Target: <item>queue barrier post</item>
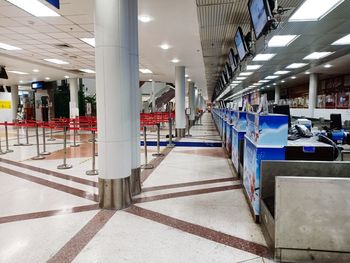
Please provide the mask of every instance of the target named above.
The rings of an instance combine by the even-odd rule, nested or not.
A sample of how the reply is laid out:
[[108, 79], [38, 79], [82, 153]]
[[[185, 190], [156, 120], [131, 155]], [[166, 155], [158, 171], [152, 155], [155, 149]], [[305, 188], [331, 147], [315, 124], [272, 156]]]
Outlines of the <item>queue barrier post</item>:
[[29, 127], [28, 122], [25, 128], [25, 131], [26, 143], [22, 145], [25, 146], [31, 146], [33, 145], [29, 143]]
[[192, 135], [190, 133], [190, 127], [191, 127], [189, 115], [187, 113], [186, 115], [188, 124], [187, 131], [188, 132], [186, 136], [185, 134], [185, 137], [192, 137]]
[[36, 144], [37, 156], [33, 157], [32, 160], [41, 160], [45, 159], [45, 157], [41, 155], [40, 156], [39, 141], [39, 136], [38, 125], [36, 122], [35, 126], [36, 140]]
[[92, 169], [87, 171], [86, 170], [86, 175], [91, 176], [98, 175], [99, 173], [95, 166], [96, 149], [96, 142], [95, 137], [96, 139], [96, 134], [95, 130], [92, 130]]
[[2, 155], [6, 154], [6, 151], [2, 151], [1, 138], [0, 136], [0, 155]]
[[167, 145], [167, 148], [173, 148], [176, 146], [173, 144], [172, 137], [172, 129], [173, 131], [172, 124], [172, 119], [170, 111], [169, 114], [168, 124], [169, 128], [169, 141]]
[[155, 125], [157, 125], [157, 153], [152, 154], [152, 156], [159, 157], [161, 157], [165, 155], [161, 153], [160, 152], [160, 124], [159, 122]]
[[53, 136], [53, 127], [52, 123], [49, 124], [50, 128], [50, 139], [49, 137], [48, 141], [56, 141], [56, 140]]
[[67, 151], [67, 129], [68, 129], [65, 125], [64, 127], [64, 136], [63, 153], [63, 164], [57, 166], [57, 169], [61, 169], [59, 170], [66, 169], [71, 169], [73, 166], [69, 164], [68, 165], [66, 161], [67, 157], [66, 159]]
[[43, 140], [43, 152], [41, 152], [41, 155], [50, 155], [51, 153], [46, 151], [46, 132], [45, 125], [44, 122], [42, 126]]
[[147, 146], [147, 128], [145, 124], [143, 127], [144, 143], [144, 148], [145, 160], [145, 164], [143, 165], [141, 165], [141, 169], [152, 169], [155, 167], [151, 164], [148, 164]]
[[[8, 124], [6, 120], [4, 125], [5, 127], [5, 140], [6, 148], [5, 153], [11, 153], [14, 151], [10, 149], [9, 148], [8, 130]], [[0, 151], [1, 153], [1, 148]]]
[[19, 123], [20, 122], [16, 121], [16, 125], [17, 137], [17, 143], [12, 146], [22, 146], [24, 145], [20, 142], [19, 129]]
[[76, 123], [76, 119], [73, 119], [73, 145], [69, 146], [72, 147], [78, 147], [81, 145], [77, 144], [76, 139], [77, 134]]

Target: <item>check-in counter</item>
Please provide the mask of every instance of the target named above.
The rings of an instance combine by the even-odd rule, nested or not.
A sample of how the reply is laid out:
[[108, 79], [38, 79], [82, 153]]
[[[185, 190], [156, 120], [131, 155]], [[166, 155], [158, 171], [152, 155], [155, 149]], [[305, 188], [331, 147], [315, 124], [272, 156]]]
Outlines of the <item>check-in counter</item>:
[[229, 157], [231, 157], [232, 145], [232, 118], [233, 110], [228, 109], [226, 116], [225, 129], [226, 129], [225, 136], [225, 147], [229, 155]]
[[254, 113], [246, 113], [247, 125], [244, 141], [244, 146], [243, 183], [246, 196], [251, 209], [252, 214], [256, 222], [259, 222], [260, 208], [260, 165], [263, 160], [285, 160], [285, 146], [287, 145], [288, 131], [288, 116], [277, 114], [261, 115]]
[[261, 203], [261, 225], [266, 240], [269, 246], [274, 251], [275, 261], [280, 262], [330, 262], [335, 263], [350, 262], [350, 162], [301, 161], [263, 161], [261, 165], [261, 179], [260, 183]]
[[246, 130], [247, 123], [246, 116], [246, 112], [237, 111], [233, 111], [231, 115], [231, 123], [232, 121], [231, 130], [231, 136], [232, 134], [231, 140], [232, 148], [231, 155], [231, 159], [238, 176], [240, 177], [242, 176], [244, 157], [243, 159], [244, 143], [244, 137]]

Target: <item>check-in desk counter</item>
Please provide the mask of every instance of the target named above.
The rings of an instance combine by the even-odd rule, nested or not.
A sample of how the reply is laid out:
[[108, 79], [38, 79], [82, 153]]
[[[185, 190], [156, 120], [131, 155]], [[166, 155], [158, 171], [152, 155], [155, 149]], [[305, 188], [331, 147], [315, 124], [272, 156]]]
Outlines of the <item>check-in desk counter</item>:
[[225, 142], [224, 144], [227, 151], [229, 155], [229, 157], [231, 157], [232, 145], [232, 116], [233, 112], [232, 110], [228, 110], [226, 115], [225, 128]]
[[263, 161], [261, 167], [262, 178], [260, 183], [261, 199], [261, 223], [263, 232], [268, 245], [273, 250], [276, 262], [326, 262], [333, 263], [350, 262], [350, 162], [308, 161]]
[[232, 146], [231, 157], [232, 162], [238, 176], [240, 177], [242, 176], [244, 157], [243, 159], [244, 143], [244, 136], [246, 132], [247, 121], [246, 118], [246, 112], [234, 111], [233, 111], [231, 115], [232, 124], [231, 129], [232, 134], [231, 141]]
[[244, 146], [243, 183], [246, 196], [251, 209], [252, 214], [256, 222], [259, 222], [260, 208], [260, 165], [263, 160], [285, 160], [285, 146], [287, 145], [288, 131], [288, 117], [285, 115], [274, 114], [264, 115], [259, 115], [255, 113], [247, 113], [246, 117], [247, 121], [247, 126], [244, 141]]
[[225, 146], [226, 140], [226, 123], [228, 116], [228, 111], [229, 113], [228, 109], [224, 109], [222, 117], [222, 141]]

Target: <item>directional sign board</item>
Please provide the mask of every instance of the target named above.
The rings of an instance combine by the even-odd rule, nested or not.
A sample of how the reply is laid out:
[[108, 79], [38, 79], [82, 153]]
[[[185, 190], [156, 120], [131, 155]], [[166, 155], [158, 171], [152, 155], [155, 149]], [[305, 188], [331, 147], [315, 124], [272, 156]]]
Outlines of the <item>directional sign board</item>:
[[58, 9], [60, 8], [60, 0], [45, 0], [48, 2], [52, 5]]

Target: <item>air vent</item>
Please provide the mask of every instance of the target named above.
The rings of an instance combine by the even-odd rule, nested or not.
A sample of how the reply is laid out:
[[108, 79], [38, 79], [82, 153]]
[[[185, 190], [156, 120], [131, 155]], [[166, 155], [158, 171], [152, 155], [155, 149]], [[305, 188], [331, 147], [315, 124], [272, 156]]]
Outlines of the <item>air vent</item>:
[[61, 48], [72, 48], [72, 46], [66, 43], [64, 44], [55, 44], [56, 47]]

